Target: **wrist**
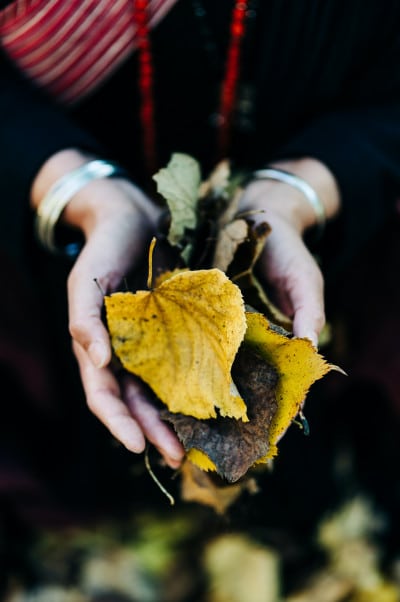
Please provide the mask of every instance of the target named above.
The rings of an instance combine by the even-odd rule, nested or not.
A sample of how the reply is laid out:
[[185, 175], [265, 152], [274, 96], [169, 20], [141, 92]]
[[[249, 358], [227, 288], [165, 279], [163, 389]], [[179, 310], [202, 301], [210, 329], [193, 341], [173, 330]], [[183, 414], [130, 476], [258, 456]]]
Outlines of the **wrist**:
[[311, 207], [305, 202], [301, 192], [282, 182], [275, 180], [262, 179], [251, 181], [246, 188], [243, 198], [243, 202], [241, 206], [241, 211], [257, 212], [251, 217], [257, 221], [267, 221], [272, 224], [275, 218], [283, 219], [290, 222], [299, 233], [303, 234], [303, 232], [314, 224], [315, 217]]
[[36, 211], [42, 200], [53, 185], [62, 177], [87, 163], [96, 157], [92, 155], [73, 148], [60, 151], [49, 158], [43, 165], [37, 174], [31, 186], [31, 206]]
[[243, 208], [261, 210], [269, 214], [269, 219], [277, 215], [291, 222], [302, 235], [305, 230], [317, 225], [322, 232], [326, 220], [334, 216], [339, 209], [340, 202], [337, 184], [332, 174], [323, 164], [316, 160], [307, 158], [297, 160], [273, 162], [267, 169], [262, 169], [254, 172], [254, 178], [245, 189]]
[[154, 225], [158, 218], [161, 210], [131, 181], [123, 177], [118, 177], [110, 179], [93, 180], [73, 196], [63, 211], [60, 222], [82, 230], [86, 237], [99, 225], [118, 215], [129, 220], [133, 217], [146, 227], [150, 224]]
[[[154, 226], [160, 210], [147, 198], [145, 194], [128, 179], [123, 169], [119, 165], [95, 158], [78, 150], [67, 149], [52, 156], [42, 167], [33, 183], [31, 191], [31, 203], [36, 212], [35, 228], [38, 239], [46, 249], [55, 252], [66, 254], [72, 257], [78, 252], [82, 242], [76, 243], [76, 231], [81, 232], [85, 240], [95, 228], [118, 215], [128, 223], [135, 222], [145, 229]], [[70, 227], [62, 230], [62, 249], [58, 246], [60, 242], [58, 223]]]
[[338, 185], [336, 180], [329, 168], [317, 159], [305, 157], [300, 159], [276, 161], [270, 164], [271, 168], [281, 169], [289, 172], [302, 179], [309, 184], [316, 193], [322, 204], [326, 219], [331, 219], [337, 214], [340, 208], [340, 194]]

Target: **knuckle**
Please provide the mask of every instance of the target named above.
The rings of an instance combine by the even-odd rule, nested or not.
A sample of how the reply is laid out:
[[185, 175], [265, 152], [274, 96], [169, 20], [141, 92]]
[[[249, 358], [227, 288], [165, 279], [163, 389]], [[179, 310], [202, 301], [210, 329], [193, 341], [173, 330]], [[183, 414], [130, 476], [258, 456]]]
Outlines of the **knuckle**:
[[88, 341], [88, 323], [80, 319], [71, 319], [69, 323], [69, 332], [71, 336], [74, 340], [79, 342], [85, 349]]

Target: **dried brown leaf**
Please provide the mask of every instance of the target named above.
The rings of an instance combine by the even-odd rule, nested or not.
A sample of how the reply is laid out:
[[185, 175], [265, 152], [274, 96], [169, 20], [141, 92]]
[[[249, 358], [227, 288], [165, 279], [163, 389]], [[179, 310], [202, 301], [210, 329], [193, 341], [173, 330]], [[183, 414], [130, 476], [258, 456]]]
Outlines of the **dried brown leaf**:
[[220, 230], [214, 252], [213, 267], [214, 267], [226, 272], [233, 259], [238, 248], [246, 239], [248, 232], [248, 225], [246, 221], [242, 219], [237, 219], [231, 222], [230, 222]]
[[193, 449], [200, 450], [214, 463], [217, 473], [229, 482], [235, 482], [243, 476], [254, 463], [267, 455], [269, 447], [268, 442], [268, 430], [277, 408], [275, 392], [278, 380], [277, 372], [253, 347], [245, 346], [239, 350], [232, 370], [237, 388], [246, 401], [249, 423], [221, 417], [209, 420], [197, 420], [190, 416], [163, 411], [161, 416], [172, 424], [186, 451]]
[[255, 265], [260, 257], [266, 241], [271, 229], [268, 223], [264, 222], [256, 224], [251, 220], [247, 218], [248, 228], [248, 233], [242, 244], [238, 246], [233, 260], [230, 264], [227, 270], [227, 274], [232, 281], [239, 286], [246, 301], [246, 303], [265, 315], [270, 320], [274, 323], [284, 328], [288, 331], [292, 331], [292, 321], [277, 308], [268, 297], [262, 286], [254, 274]]
[[222, 196], [226, 196], [229, 185], [230, 171], [230, 165], [228, 160], [223, 160], [217, 164], [206, 180], [202, 181], [199, 190], [199, 197], [204, 198], [208, 196], [217, 197]]

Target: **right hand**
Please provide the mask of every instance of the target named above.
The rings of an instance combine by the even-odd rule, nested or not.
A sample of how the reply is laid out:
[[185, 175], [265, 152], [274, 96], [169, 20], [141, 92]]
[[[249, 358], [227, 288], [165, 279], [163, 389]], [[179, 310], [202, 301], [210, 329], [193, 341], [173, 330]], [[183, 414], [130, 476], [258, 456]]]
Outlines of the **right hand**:
[[[184, 455], [183, 449], [175, 435], [165, 423], [161, 421], [156, 410], [146, 396], [145, 390], [134, 376], [126, 375], [121, 382], [110, 366], [112, 354], [109, 335], [101, 319], [103, 296], [94, 281], [95, 277], [106, 294], [113, 292], [120, 286], [125, 276], [138, 266], [138, 262], [143, 258], [150, 239], [154, 233], [160, 210], [130, 181], [116, 178], [92, 181], [79, 191], [68, 204], [62, 215], [62, 221], [82, 231], [86, 242], [71, 271], [68, 280], [69, 327], [73, 342], [73, 348], [79, 367], [82, 383], [89, 408], [119, 441], [132, 452], [139, 453], [145, 449], [146, 439], [156, 446], [168, 464], [174, 468], [178, 467]], [[58, 172], [54, 180], [89, 160], [79, 153], [75, 155], [77, 162], [72, 167], [70, 162], [64, 161], [64, 174], [58, 160]], [[33, 190], [33, 205], [39, 196], [37, 178]], [[63, 153], [59, 153], [57, 159], [63, 158]]]

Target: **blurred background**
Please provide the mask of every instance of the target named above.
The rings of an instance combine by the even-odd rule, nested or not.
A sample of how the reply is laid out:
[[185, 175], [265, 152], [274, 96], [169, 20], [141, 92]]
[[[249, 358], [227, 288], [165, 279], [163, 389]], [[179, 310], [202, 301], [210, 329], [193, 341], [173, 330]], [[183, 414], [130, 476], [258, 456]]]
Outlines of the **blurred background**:
[[[388, 225], [327, 291], [328, 332], [321, 351], [328, 361], [342, 367], [349, 376], [331, 373], [313, 385], [304, 410], [310, 426], [309, 437], [294, 423], [280, 444], [280, 452], [271, 470], [256, 471], [258, 492], [246, 490], [222, 515], [210, 507], [181, 499], [180, 476], [161, 465], [155, 451], [149, 452], [153, 470], [176, 500], [173, 507], [149, 476], [142, 456], [136, 458], [114, 443], [76, 397], [77, 378], [73, 368], [63, 364], [56, 353], [48, 355], [52, 327], [59, 319], [30, 297], [16, 270], [3, 259], [7, 285], [2, 292], [0, 307], [0, 368], [3, 384], [0, 454], [0, 541], [1, 599], [5, 602], [395, 602], [400, 600], [400, 348], [400, 220]], [[54, 400], [61, 392], [67, 402], [54, 411]], [[53, 295], [58, 295], [56, 274]]]

